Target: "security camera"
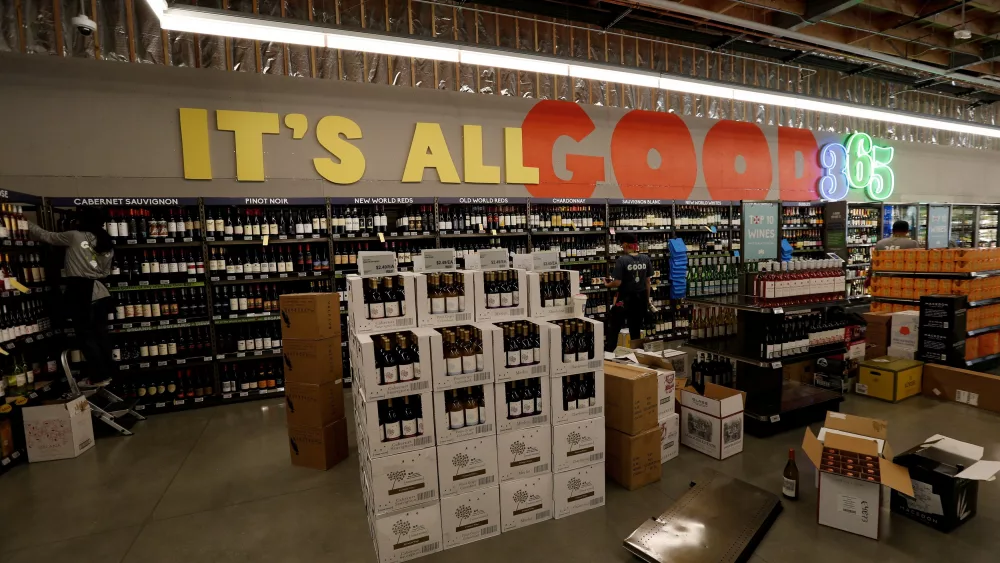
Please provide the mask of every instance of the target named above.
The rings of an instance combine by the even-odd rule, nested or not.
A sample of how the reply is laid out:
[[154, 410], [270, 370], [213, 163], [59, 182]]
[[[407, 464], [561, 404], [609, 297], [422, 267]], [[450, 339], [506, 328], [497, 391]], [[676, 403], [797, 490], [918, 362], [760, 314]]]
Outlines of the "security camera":
[[97, 26], [96, 22], [85, 15], [81, 13], [80, 15], [73, 17], [71, 21], [81, 35], [86, 36], [90, 36], [95, 31]]

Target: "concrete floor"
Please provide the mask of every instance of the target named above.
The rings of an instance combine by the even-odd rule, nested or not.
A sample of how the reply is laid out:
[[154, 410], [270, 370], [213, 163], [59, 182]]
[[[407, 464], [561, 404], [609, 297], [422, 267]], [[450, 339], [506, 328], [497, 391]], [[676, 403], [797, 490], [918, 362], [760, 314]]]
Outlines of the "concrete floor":
[[[154, 416], [137, 428], [136, 437], [100, 439], [96, 448], [77, 459], [22, 466], [0, 478], [0, 562], [128, 563], [253, 561], [308, 562], [327, 560], [339, 563], [375, 561], [358, 483], [356, 454], [327, 473], [293, 467], [288, 462], [283, 404], [281, 399]], [[608, 483], [607, 506], [559, 521], [550, 521], [424, 558], [424, 562], [591, 561], [632, 561], [621, 540], [644, 519], [660, 513], [685, 491], [690, 480], [707, 466], [777, 492], [788, 449], [801, 443], [801, 429], [764, 440], [747, 437], [744, 453], [720, 462], [682, 447], [680, 457], [663, 466], [663, 481], [632, 493]], [[890, 517], [879, 542], [816, 525], [813, 472], [800, 454], [802, 500], [789, 503], [752, 558], [753, 563], [840, 563], [858, 558], [882, 563], [919, 561], [996, 562], [1000, 551], [1000, 481], [981, 486], [978, 516], [948, 536], [897, 515]], [[940, 403], [919, 397], [894, 405], [850, 395], [843, 411], [890, 420], [890, 441], [898, 452], [937, 432], [986, 446], [989, 459], [1000, 459], [1000, 416], [960, 405]]]

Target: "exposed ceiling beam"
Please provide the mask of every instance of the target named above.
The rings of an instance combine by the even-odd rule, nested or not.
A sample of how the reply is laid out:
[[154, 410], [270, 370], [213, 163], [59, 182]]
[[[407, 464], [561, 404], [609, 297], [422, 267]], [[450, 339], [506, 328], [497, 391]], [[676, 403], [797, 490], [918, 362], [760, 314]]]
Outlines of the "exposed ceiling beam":
[[980, 56], [976, 56], [959, 53], [951, 53], [948, 68], [949, 71], [955, 71], [973, 66], [982, 63], [984, 63], [1000, 59], [1000, 42], [996, 41], [983, 45]]
[[801, 16], [783, 12], [775, 13], [772, 19], [772, 25], [794, 31], [798, 30], [819, 22], [826, 18], [859, 4], [862, 0], [812, 0], [807, 3], [805, 13]]

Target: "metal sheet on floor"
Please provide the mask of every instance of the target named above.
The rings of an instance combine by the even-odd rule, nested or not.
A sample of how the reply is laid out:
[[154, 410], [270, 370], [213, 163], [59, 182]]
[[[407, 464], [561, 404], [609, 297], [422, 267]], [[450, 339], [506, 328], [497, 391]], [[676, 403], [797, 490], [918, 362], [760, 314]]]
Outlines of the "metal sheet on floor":
[[707, 470], [685, 494], [662, 514], [643, 523], [623, 543], [624, 547], [638, 557], [651, 563], [738, 563], [749, 559], [757, 545], [782, 509], [779, 496], [734, 478]]

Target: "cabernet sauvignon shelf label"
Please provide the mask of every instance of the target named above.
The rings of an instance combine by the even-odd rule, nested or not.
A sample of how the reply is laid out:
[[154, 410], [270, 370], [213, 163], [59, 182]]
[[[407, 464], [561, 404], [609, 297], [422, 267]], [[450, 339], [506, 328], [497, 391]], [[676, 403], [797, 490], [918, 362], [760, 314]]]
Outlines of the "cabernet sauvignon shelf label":
[[102, 206], [118, 207], [127, 206], [136, 207], [198, 205], [198, 198], [52, 198], [52, 205], [57, 207], [66, 206], [79, 206], [83, 207]]

